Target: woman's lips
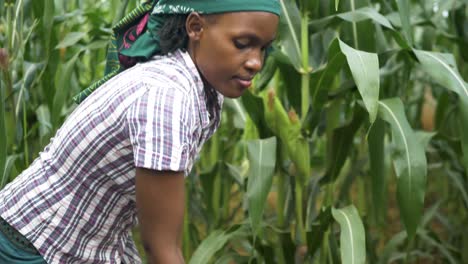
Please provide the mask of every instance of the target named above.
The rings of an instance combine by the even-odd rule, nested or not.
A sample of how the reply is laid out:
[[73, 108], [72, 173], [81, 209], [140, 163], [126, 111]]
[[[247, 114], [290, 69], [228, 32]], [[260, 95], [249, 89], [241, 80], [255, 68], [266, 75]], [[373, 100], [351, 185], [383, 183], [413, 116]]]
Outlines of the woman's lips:
[[252, 84], [252, 79], [250, 78], [245, 78], [235, 77], [235, 79], [243, 88], [247, 88], [251, 86]]

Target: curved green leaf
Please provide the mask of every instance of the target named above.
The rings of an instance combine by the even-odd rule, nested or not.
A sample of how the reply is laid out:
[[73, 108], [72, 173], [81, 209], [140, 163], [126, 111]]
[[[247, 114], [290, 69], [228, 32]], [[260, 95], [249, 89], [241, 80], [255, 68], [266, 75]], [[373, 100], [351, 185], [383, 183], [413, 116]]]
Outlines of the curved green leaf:
[[260, 138], [267, 138], [272, 136], [272, 132], [268, 128], [265, 118], [264, 114], [265, 110], [263, 100], [260, 96], [254, 95], [251, 91], [247, 90], [240, 99], [241, 99], [243, 107], [250, 118], [256, 126], [259, 134]]
[[69, 87], [69, 83], [72, 76], [75, 65], [78, 58], [80, 54], [78, 51], [69, 61], [67, 61], [63, 67], [59, 68], [59, 72], [55, 75], [55, 85], [56, 91], [53, 100], [52, 123], [55, 129], [59, 126], [61, 114], [62, 114], [62, 109], [66, 102], [69, 89], [64, 88]]
[[467, 100], [463, 100], [461, 104], [459, 105], [460, 117], [460, 123], [459, 127], [462, 146], [463, 156], [463, 161], [467, 175], [468, 173], [468, 132], [467, 134], [468, 128], [468, 98]]
[[345, 55], [355, 81], [367, 109], [369, 113], [371, 122], [374, 122], [377, 116], [378, 108], [379, 91], [380, 83], [379, 62], [377, 54], [360, 51], [352, 48], [340, 40], [340, 46], [341, 50]]
[[383, 264], [394, 263], [390, 261], [392, 256], [396, 252], [398, 252], [398, 248], [402, 245], [403, 245], [407, 238], [407, 233], [402, 231], [396, 234], [390, 239], [388, 241], [382, 250], [378, 260], [377, 264]]
[[11, 155], [6, 158], [4, 169], [4, 170], [0, 172], [4, 175], [3, 176], [0, 183], [0, 189], [2, 189], [9, 181], [14, 180], [10, 177], [12, 177], [12, 170], [14, 166], [15, 161], [21, 156], [17, 154], [15, 155]]
[[31, 87], [32, 83], [39, 77], [40, 77], [40, 72], [44, 66], [44, 64], [42, 63], [29, 63], [25, 62], [24, 65], [24, 73], [23, 80], [21, 84], [21, 87], [19, 91], [17, 102], [15, 110], [15, 115], [19, 117], [20, 109], [22, 106], [22, 102], [23, 100], [27, 100], [28, 96], [28, 92]]
[[247, 113], [242, 104], [241, 100], [237, 98], [237, 99], [226, 98], [223, 103], [223, 107], [230, 110], [233, 115], [233, 122], [235, 127], [239, 129], [243, 129], [245, 128], [245, 124], [248, 118], [248, 117]]
[[329, 230], [329, 226], [333, 223], [332, 213], [332, 207], [325, 207], [321, 209], [320, 213], [315, 220], [312, 227], [312, 229], [315, 231], [307, 233], [307, 242], [308, 250], [310, 254], [314, 254], [320, 248], [324, 238], [326, 231]]
[[7, 145], [8, 147], [6, 135], [5, 116], [5, 102], [4, 89], [2, 86], [3, 83], [0, 80], [0, 175], [2, 184], [0, 188], [3, 187], [3, 184], [6, 180], [7, 175], [4, 173], [7, 154]]
[[451, 169], [446, 169], [446, 173], [452, 181], [452, 185], [457, 189], [459, 190], [465, 204], [465, 207], [468, 208], [468, 191], [467, 193], [468, 187], [468, 183], [465, 183], [465, 179], [464, 179], [462, 174], [458, 172], [450, 170]]
[[302, 60], [301, 62], [302, 55], [300, 43], [300, 36], [301, 18], [299, 10], [297, 6], [294, 1], [288, 0], [279, 0], [282, 8], [282, 14], [280, 24], [280, 42], [284, 49], [284, 51], [289, 58], [294, 67], [298, 70], [302, 68]]
[[425, 148], [427, 148], [431, 140], [435, 135], [437, 133], [433, 132], [417, 131], [415, 133], [416, 138], [421, 145]]
[[263, 140], [257, 140], [249, 142], [247, 146], [248, 152], [248, 156], [250, 163], [250, 167], [248, 175], [247, 196], [249, 208], [249, 215], [254, 233], [257, 233], [261, 222], [267, 196], [270, 191], [276, 162], [276, 137]]
[[468, 171], [468, 133], [465, 132], [468, 131], [468, 84], [463, 79], [457, 69], [455, 60], [452, 54], [432, 52], [418, 50], [414, 50], [423, 70], [431, 76], [436, 82], [458, 94], [460, 98], [459, 106], [460, 118], [460, 135], [462, 143], [462, 150], [464, 154], [463, 162], [467, 171]]
[[332, 139], [330, 143], [330, 147], [327, 152], [327, 168], [324, 176], [321, 180], [322, 183], [333, 182], [339, 174], [343, 167], [347, 159], [353, 145], [354, 137], [356, 133], [366, 118], [366, 113], [364, 109], [360, 106], [356, 105], [354, 112], [352, 121], [350, 123], [335, 129], [332, 135]]
[[225, 232], [220, 230], [216, 230], [211, 233], [208, 237], [203, 240], [194, 253], [190, 259], [189, 264], [204, 264], [208, 263], [217, 252], [224, 247], [227, 242], [235, 237], [243, 235], [246, 231], [243, 225], [241, 227], [234, 231], [230, 233]]
[[339, 223], [341, 230], [340, 240], [341, 248], [341, 257], [342, 263], [347, 264], [356, 264], [365, 263], [366, 257], [365, 234], [364, 227], [361, 220], [357, 210], [353, 205], [340, 209], [332, 209], [332, 214], [335, 220]]
[[374, 216], [378, 223], [383, 223], [386, 209], [385, 197], [386, 199], [387, 170], [385, 164], [386, 159], [385, 152], [385, 124], [382, 119], [378, 118], [369, 132], [368, 139], [369, 158], [372, 189], [372, 205], [374, 209]]
[[394, 29], [389, 20], [384, 16], [375, 10], [375, 9], [367, 7], [363, 7], [365, 8], [356, 9], [355, 11], [347, 12], [340, 14], [337, 15], [337, 17], [350, 22], [358, 22], [370, 19], [379, 24], [389, 29], [395, 30]]
[[327, 27], [336, 23], [338, 19], [348, 22], [355, 23], [367, 20], [371, 20], [376, 23], [393, 31], [396, 32], [389, 19], [381, 14], [376, 10], [372, 8], [367, 7], [363, 7], [353, 11], [345, 12], [333, 15], [319, 19], [313, 20], [309, 23], [309, 27], [313, 30], [322, 30], [322, 28]]
[[77, 43], [87, 35], [87, 32], [69, 32], [64, 38], [55, 48], [57, 49], [69, 47], [74, 45]]
[[[44, 12], [42, 18], [42, 32], [44, 32], [45, 48], [46, 54], [49, 55], [50, 51], [51, 34], [53, 31], [51, 29], [53, 25], [54, 21], [54, 17], [55, 5], [54, 0], [45, 0], [44, 3]], [[48, 59], [48, 57], [45, 58]]]
[[338, 74], [342, 67], [345, 59], [343, 53], [340, 52], [338, 47], [339, 43], [337, 38], [330, 45], [328, 52], [328, 62], [325, 68], [316, 71], [312, 74], [313, 76], [317, 75], [317, 79], [316, 85], [311, 85], [312, 91], [311, 90], [312, 100], [312, 106], [317, 109], [321, 109], [326, 102], [327, 92], [332, 82]]
[[403, 29], [403, 32], [407, 41], [412, 45], [413, 41], [412, 34], [411, 35], [410, 15], [410, 2], [407, 0], [398, 0], [396, 1], [398, 6], [399, 14]]
[[396, 149], [393, 157], [396, 173], [398, 178], [397, 189], [397, 197], [402, 219], [407, 231], [409, 238], [412, 239], [420, 222], [423, 210], [427, 169], [427, 163], [424, 148], [410, 126], [405, 116], [403, 104], [399, 98], [393, 98], [385, 100], [379, 102], [379, 116], [391, 125], [392, 131], [392, 141]]
[[459, 96], [468, 98], [468, 84], [463, 80], [456, 67], [455, 59], [452, 54], [431, 52], [418, 50], [413, 50], [421, 64], [422, 69], [432, 77], [436, 82], [445, 87], [450, 89], [458, 94]]

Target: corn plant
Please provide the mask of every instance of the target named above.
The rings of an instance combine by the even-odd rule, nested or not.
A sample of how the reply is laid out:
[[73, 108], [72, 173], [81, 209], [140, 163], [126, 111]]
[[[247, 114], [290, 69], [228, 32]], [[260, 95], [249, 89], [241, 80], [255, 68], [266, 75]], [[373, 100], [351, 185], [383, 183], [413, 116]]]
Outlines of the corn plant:
[[[468, 222], [468, 86], [466, 82], [468, 74], [468, 2], [464, 0], [280, 0], [283, 12], [277, 41], [253, 87], [239, 99], [225, 101], [221, 128], [205, 147], [195, 168], [186, 183], [187, 201], [183, 239], [184, 256], [190, 263], [468, 263], [468, 235], [464, 227]], [[71, 97], [103, 74], [105, 53], [112, 26], [125, 12], [137, 5], [138, 1], [56, 1], [0, 0], [0, 173], [2, 187], [28, 166], [74, 107]]]
[[[442, 241], [443, 231], [438, 233], [430, 223], [445, 222], [448, 229], [466, 221], [467, 151], [466, 138], [468, 87], [462, 76], [468, 76], [463, 46], [467, 43], [466, 1], [290, 1], [284, 0], [281, 30], [276, 49], [254, 87], [240, 99], [227, 104], [225, 129], [220, 132], [205, 152], [212, 160], [201, 159], [200, 168], [213, 164], [214, 171], [203, 174], [199, 177], [203, 187], [200, 194], [221, 207], [206, 208], [213, 217], [204, 219], [216, 227], [201, 230], [210, 234], [193, 255], [192, 263], [203, 263], [213, 256], [221, 261], [273, 263], [369, 263], [436, 261], [456, 263], [465, 261], [466, 235], [453, 234], [448, 241]], [[442, 216], [442, 200], [426, 202], [427, 187], [444, 181], [452, 183], [442, 193], [462, 211], [452, 211], [454, 218]], [[388, 223], [389, 200], [395, 201], [398, 209], [397, 229], [392, 233], [385, 228]], [[234, 193], [242, 202], [242, 208], [234, 207], [229, 196]], [[233, 219], [240, 226], [230, 232], [220, 230], [232, 224]], [[239, 210], [233, 213], [222, 214], [228, 207]], [[450, 190], [457, 190], [455, 197], [448, 198]], [[240, 141], [236, 146], [231, 143], [235, 137]]]

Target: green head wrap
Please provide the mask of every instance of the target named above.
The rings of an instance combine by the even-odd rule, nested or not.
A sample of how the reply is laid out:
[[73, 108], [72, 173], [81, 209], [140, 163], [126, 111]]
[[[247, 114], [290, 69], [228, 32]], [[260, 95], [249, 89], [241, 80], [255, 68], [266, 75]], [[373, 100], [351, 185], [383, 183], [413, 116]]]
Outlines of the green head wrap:
[[111, 40], [108, 50], [105, 74], [105, 77], [96, 82], [73, 98], [76, 103], [80, 103], [92, 92], [111, 78], [125, 69], [133, 66], [138, 61], [144, 61], [161, 52], [159, 42], [158, 32], [163, 25], [167, 16], [160, 15], [183, 14], [188, 14], [192, 12], [197, 12], [203, 14], [212, 14], [232, 12], [251, 11], [260, 11], [273, 13], [279, 16], [281, 11], [279, 0], [158, 0], [152, 0], [144, 3], [122, 19], [113, 29], [114, 33]]

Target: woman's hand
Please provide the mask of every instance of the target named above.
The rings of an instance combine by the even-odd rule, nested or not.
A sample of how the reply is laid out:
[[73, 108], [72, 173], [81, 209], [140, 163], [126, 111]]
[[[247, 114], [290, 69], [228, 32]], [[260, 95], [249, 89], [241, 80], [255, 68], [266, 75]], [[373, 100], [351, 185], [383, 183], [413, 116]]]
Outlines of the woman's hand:
[[183, 229], [184, 208], [185, 204], [184, 187], [184, 172], [160, 171], [138, 168], [136, 170], [136, 200], [142, 240], [148, 259], [149, 263], [156, 264], [156, 263], [173, 264], [184, 263], [181, 247], [181, 240]]

